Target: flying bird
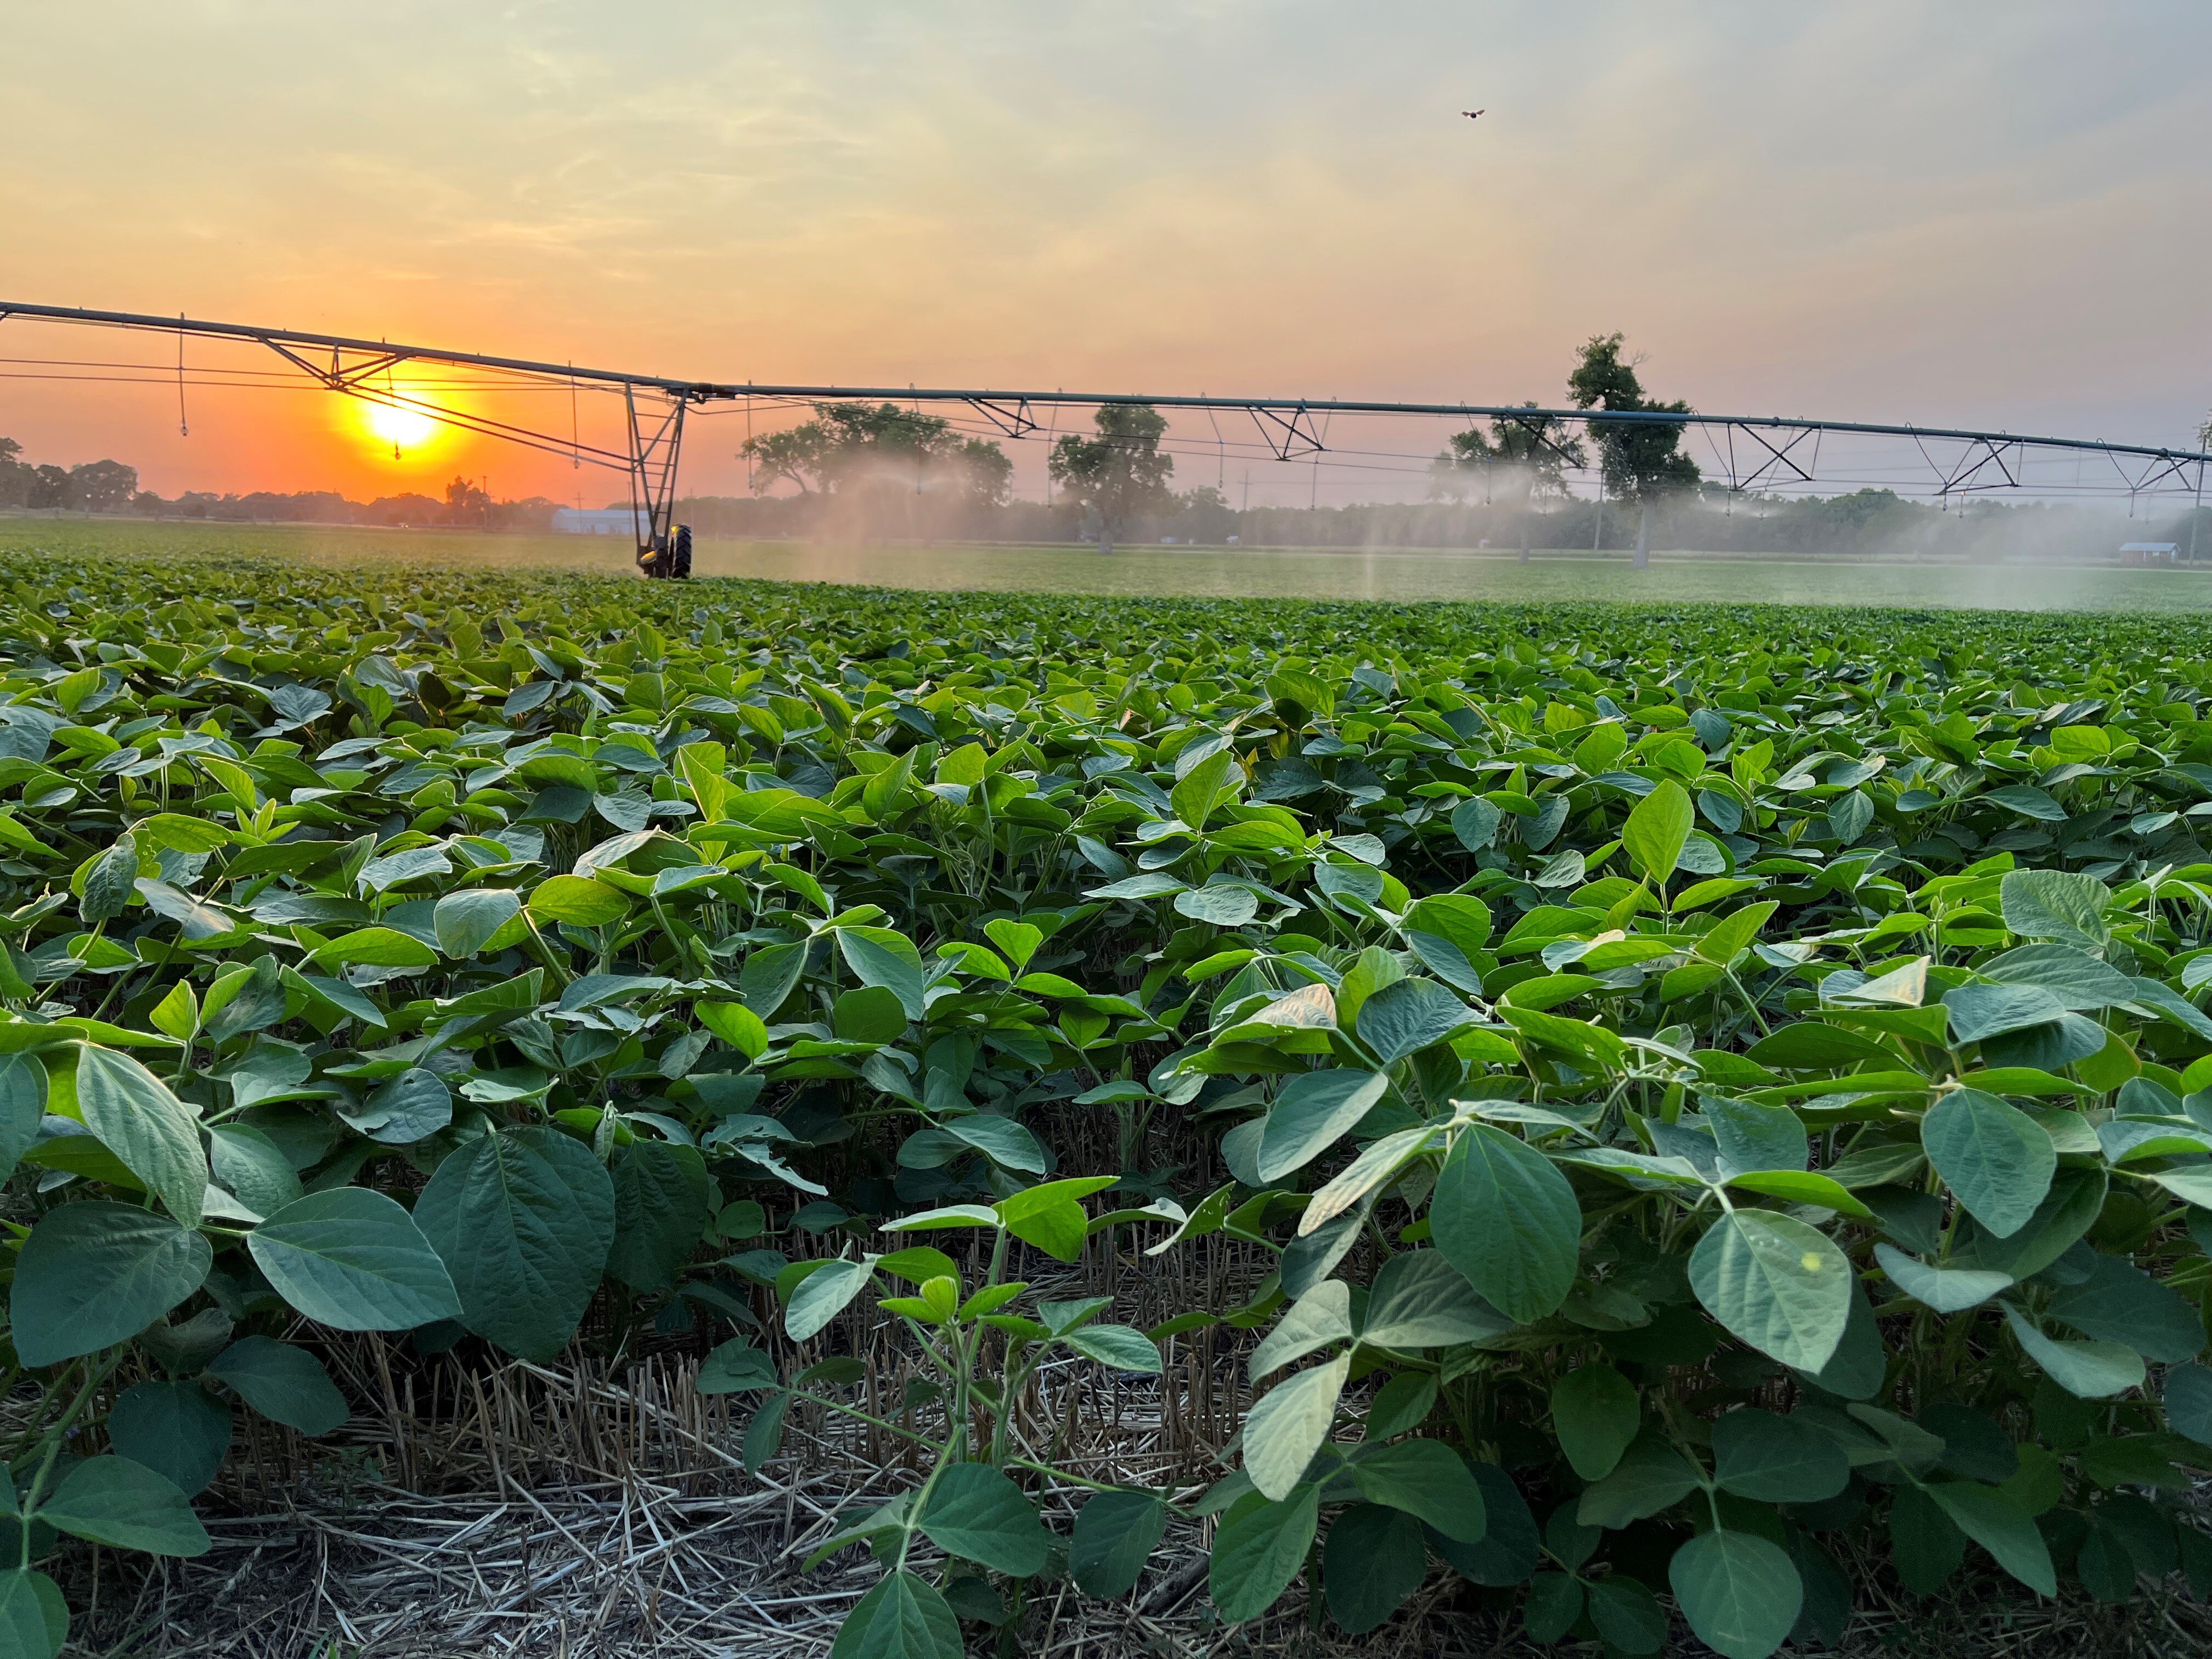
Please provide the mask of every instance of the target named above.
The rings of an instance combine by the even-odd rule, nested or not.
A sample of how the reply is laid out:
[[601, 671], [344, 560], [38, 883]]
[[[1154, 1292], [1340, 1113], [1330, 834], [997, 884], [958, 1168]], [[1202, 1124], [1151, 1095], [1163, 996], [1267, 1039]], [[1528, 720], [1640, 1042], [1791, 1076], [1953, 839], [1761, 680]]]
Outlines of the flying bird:
[[1477, 118], [1486, 112], [1486, 106], [1485, 109], [1470, 112], [1462, 111], [1462, 115], [1471, 119]]

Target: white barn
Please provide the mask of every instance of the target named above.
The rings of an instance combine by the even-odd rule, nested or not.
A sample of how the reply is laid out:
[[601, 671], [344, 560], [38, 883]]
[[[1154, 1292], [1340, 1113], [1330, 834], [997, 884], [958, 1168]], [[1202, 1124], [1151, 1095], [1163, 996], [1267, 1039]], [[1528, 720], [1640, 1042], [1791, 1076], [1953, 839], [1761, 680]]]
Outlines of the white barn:
[[553, 532], [562, 533], [611, 536], [637, 536], [644, 517], [627, 507], [600, 509], [580, 509], [562, 507], [554, 509], [550, 527]]

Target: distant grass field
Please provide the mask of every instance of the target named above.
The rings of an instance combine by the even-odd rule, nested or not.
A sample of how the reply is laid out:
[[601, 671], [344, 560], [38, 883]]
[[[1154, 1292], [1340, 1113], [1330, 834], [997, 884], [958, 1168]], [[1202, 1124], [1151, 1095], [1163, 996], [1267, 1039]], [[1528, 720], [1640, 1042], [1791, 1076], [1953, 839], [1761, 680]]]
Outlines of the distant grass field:
[[[1167, 548], [1137, 545], [1103, 556], [1085, 546], [831, 545], [810, 543], [702, 540], [696, 553], [696, 574], [945, 591], [981, 590], [1107, 594], [1382, 599], [1842, 605], [2035, 611], [2073, 610], [2185, 613], [2212, 610], [2212, 574], [2188, 571], [2028, 565], [1966, 566], [1656, 553], [1652, 568], [1634, 572], [1625, 553], [1544, 552], [1523, 566], [1509, 552]], [[320, 562], [392, 559], [422, 563], [629, 573], [629, 549], [617, 538], [377, 529], [0, 517], [0, 551], [275, 556]]]

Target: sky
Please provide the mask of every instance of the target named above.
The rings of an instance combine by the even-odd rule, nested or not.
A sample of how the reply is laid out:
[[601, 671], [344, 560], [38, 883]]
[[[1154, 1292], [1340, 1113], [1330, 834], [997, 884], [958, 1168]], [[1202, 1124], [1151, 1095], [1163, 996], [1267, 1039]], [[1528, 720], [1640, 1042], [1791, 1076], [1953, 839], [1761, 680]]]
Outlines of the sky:
[[[1575, 348], [1594, 332], [1625, 331], [1649, 389], [1705, 410], [1952, 424], [2164, 443], [2185, 441], [2212, 406], [2209, 8], [2198, 0], [1828, 0], [1334, 4], [1194, 0], [1163, 3], [594, 3], [303, 5], [266, 0], [78, 0], [9, 9], [0, 78], [0, 299], [246, 321], [702, 379], [1559, 403]], [[0, 322], [0, 428], [36, 460], [125, 459], [157, 490], [334, 488], [358, 499], [489, 474], [495, 495], [611, 500], [621, 480], [446, 428], [395, 453], [350, 404], [315, 391], [187, 389], [180, 435], [173, 341], [15, 320]], [[1180, 483], [1258, 477], [1254, 502], [1419, 495], [1418, 463], [1252, 470], [1182, 422]], [[686, 493], [742, 492], [742, 414], [694, 422], [684, 460]], [[1425, 453], [1441, 429], [1364, 431], [1360, 446]], [[191, 372], [275, 364], [196, 342]], [[1041, 443], [1014, 447], [1024, 491], [1041, 485]], [[529, 417], [566, 432], [559, 392], [530, 402]], [[613, 435], [587, 399], [578, 430]]]

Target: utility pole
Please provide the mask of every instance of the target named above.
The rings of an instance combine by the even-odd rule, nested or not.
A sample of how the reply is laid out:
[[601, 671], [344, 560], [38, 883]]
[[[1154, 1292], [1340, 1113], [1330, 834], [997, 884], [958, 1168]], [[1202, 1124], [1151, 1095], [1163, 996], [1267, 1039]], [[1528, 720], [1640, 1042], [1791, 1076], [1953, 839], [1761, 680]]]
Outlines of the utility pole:
[[1601, 477], [1593, 543], [1593, 552], [1600, 551], [1601, 548], [1605, 492], [1604, 479]]
[[1249, 469], [1243, 473], [1242, 482], [1243, 490], [1240, 512], [1249, 511], [1249, 504], [1250, 477]]

